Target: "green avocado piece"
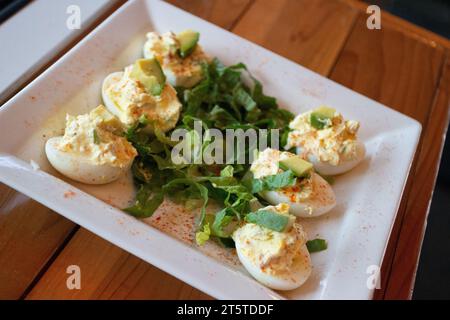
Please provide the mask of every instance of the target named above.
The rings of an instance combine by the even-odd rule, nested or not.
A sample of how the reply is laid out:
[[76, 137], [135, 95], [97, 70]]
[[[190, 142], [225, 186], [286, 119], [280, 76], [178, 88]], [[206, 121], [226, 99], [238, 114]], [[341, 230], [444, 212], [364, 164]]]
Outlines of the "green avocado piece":
[[180, 46], [179, 51], [179, 55], [183, 58], [184, 58], [190, 55], [194, 50], [199, 40], [200, 35], [199, 32], [196, 32], [192, 30], [186, 30], [176, 35], [176, 37], [179, 42]]
[[280, 168], [284, 169], [285, 170], [290, 170], [298, 177], [305, 177], [309, 176], [312, 169], [313, 169], [313, 165], [309, 162], [302, 159], [300, 156], [296, 155], [283, 160], [280, 160], [279, 164]]
[[310, 117], [310, 122], [313, 127], [320, 130], [330, 126], [331, 122], [332, 117], [333, 118], [336, 111], [335, 109], [324, 106], [322, 106], [312, 111]]
[[141, 59], [137, 60], [133, 66], [130, 77], [141, 82], [144, 87], [145, 87], [147, 92], [155, 96], [157, 96], [161, 94], [165, 86], [166, 78], [158, 61], [155, 57], [150, 59]]

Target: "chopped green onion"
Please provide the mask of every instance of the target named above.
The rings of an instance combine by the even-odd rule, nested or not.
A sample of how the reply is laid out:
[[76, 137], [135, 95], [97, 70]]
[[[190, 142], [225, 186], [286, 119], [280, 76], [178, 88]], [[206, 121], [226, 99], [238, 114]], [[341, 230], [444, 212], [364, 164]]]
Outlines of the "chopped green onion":
[[327, 242], [326, 240], [317, 238], [317, 239], [307, 241], [306, 244], [307, 248], [310, 253], [319, 252], [327, 249]]
[[323, 129], [329, 126], [330, 120], [330, 118], [326, 117], [320, 115], [315, 113], [311, 113], [310, 118], [310, 120], [311, 126], [319, 130]]
[[93, 131], [93, 139], [95, 144], [100, 144], [101, 142], [96, 130], [94, 128]]

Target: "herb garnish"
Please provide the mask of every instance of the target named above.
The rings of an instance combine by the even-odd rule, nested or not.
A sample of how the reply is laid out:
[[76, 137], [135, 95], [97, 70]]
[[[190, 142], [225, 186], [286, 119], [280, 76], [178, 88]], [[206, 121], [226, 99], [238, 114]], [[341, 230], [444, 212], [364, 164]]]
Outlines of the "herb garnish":
[[[280, 174], [262, 179], [253, 179], [249, 171], [249, 165], [237, 164], [222, 165], [216, 164], [174, 164], [170, 155], [175, 142], [170, 140], [171, 131], [165, 134], [156, 130], [154, 135], [148, 135], [142, 130], [149, 121], [143, 118], [134, 126], [128, 129], [125, 136], [137, 150], [139, 155], [135, 160], [132, 169], [135, 181], [139, 189], [136, 198], [136, 203], [124, 211], [140, 218], [151, 216], [166, 196], [181, 203], [191, 202], [200, 207], [201, 213], [198, 223], [197, 243], [202, 244], [211, 237], [220, 239], [225, 246], [233, 246], [231, 235], [240, 222], [249, 214], [251, 205], [258, 199], [256, 193], [266, 190], [272, 190], [295, 183], [296, 179], [292, 172], [288, 170]], [[217, 58], [211, 62], [203, 65], [204, 79], [191, 89], [177, 88], [178, 97], [183, 105], [183, 110], [175, 129], [184, 129], [194, 136], [193, 122], [201, 119], [204, 129], [215, 128], [223, 132], [227, 129], [280, 129], [280, 138], [288, 129], [288, 123], [294, 118], [290, 112], [279, 108], [275, 98], [265, 95], [261, 83], [249, 74], [245, 65], [241, 63], [226, 67]], [[215, 215], [206, 215], [206, 207], [209, 201], [215, 201], [224, 208]], [[237, 148], [236, 157], [249, 154], [249, 148]], [[248, 86], [243, 79], [244, 72], [251, 79], [252, 85]], [[203, 151], [212, 141], [205, 138], [201, 147]], [[271, 139], [269, 134], [267, 140], [269, 147]]]
[[317, 238], [317, 239], [310, 240], [306, 242], [306, 245], [310, 253], [319, 252], [327, 249], [327, 242], [326, 240]]

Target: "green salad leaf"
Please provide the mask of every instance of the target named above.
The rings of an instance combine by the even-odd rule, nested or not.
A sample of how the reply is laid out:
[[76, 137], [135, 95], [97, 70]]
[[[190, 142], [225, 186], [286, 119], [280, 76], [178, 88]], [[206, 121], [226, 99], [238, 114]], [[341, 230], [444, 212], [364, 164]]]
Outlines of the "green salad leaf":
[[223, 169], [221, 170], [220, 175], [221, 177], [228, 178], [233, 177], [234, 171], [234, 170], [233, 166], [229, 165], [228, 165]]
[[287, 170], [275, 175], [266, 176], [262, 178], [258, 179], [253, 179], [251, 187], [252, 193], [258, 193], [262, 191], [267, 191], [276, 190], [284, 187], [296, 185], [295, 184], [297, 180], [295, 174], [291, 170]]
[[208, 223], [203, 226], [203, 230], [196, 233], [196, 241], [198, 245], [202, 245], [207, 241], [209, 240], [211, 233], [209, 223]]
[[164, 200], [164, 194], [159, 190], [155, 190], [150, 188], [146, 185], [141, 185], [139, 190], [136, 196], [136, 204], [123, 210], [136, 217], [141, 218], [146, 218], [152, 216], [155, 211]]
[[270, 96], [265, 95], [263, 92], [263, 87], [261, 83], [257, 80], [254, 78], [252, 78], [254, 82], [253, 93], [252, 91], [252, 96], [254, 100], [260, 108], [264, 110], [273, 109], [277, 109], [277, 103], [275, 98]]
[[248, 222], [256, 224], [274, 231], [280, 232], [284, 231], [289, 223], [289, 216], [280, 214], [269, 210], [257, 210], [259, 211], [248, 213], [244, 219]]
[[234, 219], [234, 214], [231, 208], [224, 208], [215, 215], [215, 217], [214, 221], [212, 225], [212, 228], [214, 235], [223, 238], [229, 238], [234, 230], [231, 228], [226, 229]]
[[[176, 193], [176, 191], [188, 190], [187, 196], [191, 198], [199, 198], [203, 200], [203, 205], [202, 203], [201, 210], [200, 223], [202, 223], [204, 218], [206, 214], [206, 208], [209, 199], [208, 194], [208, 189], [203, 185], [199, 183], [192, 179], [186, 178], [177, 178], [179, 179], [174, 179], [169, 182], [162, 187], [163, 193], [167, 195]], [[182, 188], [188, 186], [187, 190]]]
[[[289, 171], [261, 179], [253, 179], [249, 171], [250, 164], [239, 164], [235, 161], [229, 164], [181, 163], [173, 163], [171, 155], [174, 146], [179, 142], [170, 140], [171, 131], [164, 133], [154, 128], [154, 134], [149, 134], [143, 129], [153, 123], [143, 115], [135, 125], [127, 129], [124, 135], [139, 152], [131, 168], [138, 191], [135, 204], [123, 210], [139, 218], [150, 217], [166, 197], [189, 208], [200, 210], [196, 238], [197, 243], [202, 244], [209, 239], [215, 239], [227, 247], [235, 245], [230, 235], [255, 207], [260, 207], [264, 202], [257, 193], [266, 190], [273, 190], [294, 184], [297, 178]], [[192, 88], [176, 88], [178, 97], [183, 106], [182, 111], [175, 129], [185, 129], [192, 141], [199, 138], [194, 126], [196, 120], [202, 121], [203, 130], [207, 132], [208, 127], [224, 132], [228, 129], [280, 129], [280, 137], [286, 137], [289, 123], [294, 117], [291, 112], [279, 108], [275, 98], [265, 94], [261, 83], [253, 77], [242, 63], [226, 66], [217, 59], [213, 59], [210, 63], [203, 64], [203, 80]], [[203, 137], [200, 149], [194, 150], [193, 157], [204, 150], [216, 140], [210, 137]], [[251, 154], [250, 147], [236, 146], [234, 159]], [[216, 203], [223, 208], [213, 215], [206, 214], [206, 208], [211, 201]], [[265, 143], [270, 146], [271, 137], [268, 133]]]

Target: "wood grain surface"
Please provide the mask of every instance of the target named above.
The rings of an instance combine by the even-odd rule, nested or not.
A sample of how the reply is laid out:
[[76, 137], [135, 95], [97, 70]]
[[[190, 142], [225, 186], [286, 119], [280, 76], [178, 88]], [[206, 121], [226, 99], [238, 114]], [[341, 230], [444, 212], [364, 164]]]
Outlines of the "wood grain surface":
[[[342, 3], [326, 0], [304, 1], [262, 1], [258, 0], [249, 7], [234, 5], [241, 8], [248, 8], [232, 31], [235, 33], [275, 51], [280, 48], [284, 50], [295, 52], [290, 58], [307, 66], [311, 66], [325, 75], [329, 73], [341, 49], [357, 15], [357, 11]], [[80, 229], [81, 236], [77, 235], [71, 242], [76, 242], [75, 246], [68, 246], [49, 269], [41, 281], [40, 280], [27, 298], [33, 299], [37, 297], [56, 298], [87, 298], [91, 290], [101, 290], [104, 279], [98, 276], [91, 276], [96, 270], [84, 265], [82, 269], [89, 279], [89, 289], [84, 293], [74, 294], [72, 290], [68, 290], [65, 284], [66, 274], [64, 269], [68, 266], [61, 262], [67, 253], [81, 261], [85, 259], [108, 265], [113, 265], [116, 269], [108, 271], [113, 274], [119, 273], [121, 275], [111, 279], [110, 285], [114, 287], [125, 285], [122, 281], [127, 278], [128, 269], [123, 269], [120, 264], [116, 264], [116, 257], [112, 255], [101, 256], [97, 254], [96, 246], [102, 246], [116, 249], [115, 246], [98, 237], [93, 238], [88, 232]], [[192, 8], [196, 14], [214, 23], [214, 7], [206, 9], [195, 4], [184, 9]], [[144, 293], [137, 282], [135, 287], [129, 288], [129, 296], [158, 297], [150, 289]], [[340, 13], [330, 24], [317, 25], [317, 17], [311, 12], [321, 12], [324, 10], [320, 17], [321, 21], [335, 10]], [[172, 279], [171, 286], [175, 292], [191, 287], [167, 275], [165, 276]], [[156, 271], [154, 267], [141, 261], [146, 267], [146, 278], [150, 282]], [[263, 16], [264, 8], [272, 13], [270, 21], [256, 21], [255, 18]], [[255, 35], [252, 31], [257, 22], [265, 26], [262, 33]], [[97, 242], [80, 252], [73, 249], [89, 241]], [[284, 21], [294, 19], [294, 14], [302, 22], [296, 25], [285, 25]], [[183, 298], [198, 298], [200, 293], [196, 290], [190, 290], [192, 295], [188, 295]], [[158, 282], [160, 287], [156, 292], [167, 290], [168, 283]], [[130, 278], [135, 278], [142, 270], [132, 271]], [[122, 259], [131, 255], [121, 250]], [[316, 52], [320, 54], [321, 60], [315, 57]], [[338, 23], [340, 27], [335, 29], [333, 23]], [[235, 14], [240, 14], [234, 10], [229, 10]], [[101, 293], [94, 297], [102, 297]], [[175, 4], [182, 3], [177, 0]], [[276, 36], [281, 33], [283, 37]], [[223, 5], [219, 1], [218, 6]], [[52, 281], [46, 279], [57, 279]], [[224, 21], [223, 16], [220, 21]], [[157, 277], [153, 281], [158, 281]]]
[[358, 11], [339, 1], [319, 0], [279, 0], [275, 1], [267, 0], [256, 0], [254, 4], [237, 24], [233, 32], [244, 37], [285, 57], [309, 68], [323, 75], [328, 75], [336, 60], [353, 26]]
[[[331, 75], [332, 79], [348, 87], [410, 116], [419, 121], [423, 127], [423, 133], [427, 130], [428, 119], [445, 57], [444, 49], [432, 42], [421, 41], [398, 28], [390, 28], [390, 21], [383, 21], [383, 28], [379, 30], [368, 30], [365, 26], [365, 16], [361, 15], [352, 32]], [[391, 267], [400, 230], [406, 210], [407, 201], [412, 186], [418, 183], [415, 176], [417, 160], [412, 167], [409, 181], [407, 185], [391, 236], [388, 248], [386, 252], [381, 272], [381, 289], [376, 292], [375, 299], [383, 299], [390, 275]], [[416, 160], [421, 152], [421, 143], [416, 154]], [[417, 250], [416, 252], [407, 254], [418, 255]], [[408, 299], [406, 292], [403, 297]]]
[[74, 227], [73, 223], [42, 205], [9, 188], [4, 185], [0, 185], [0, 295], [0, 299], [14, 299], [19, 298], [61, 245]]
[[[17, 299], [23, 297], [33, 285], [34, 281], [38, 279], [41, 273], [59, 251], [75, 230], [76, 225], [70, 221], [33, 200], [0, 183], [0, 299]], [[91, 22], [84, 32], [77, 37], [66, 47], [56, 54], [54, 59], [50, 60], [41, 68], [28, 76], [28, 80], [12, 94], [19, 91], [54, 63], [105, 19], [121, 6], [125, 0], [118, 0], [115, 4], [96, 20]]]
[[[34, 286], [32, 291], [27, 295], [27, 299], [104, 299], [108, 298], [115, 299], [125, 298], [136, 299], [159, 299], [168, 298], [175, 299], [179, 298], [188, 299], [206, 299], [210, 297], [139, 259], [125, 251], [81, 228], [51, 266], [40, 281]], [[231, 28], [236, 20], [243, 14], [250, 3], [248, 0], [192, 1], [183, 1], [175, 0], [170, 2], [181, 7], [202, 18], [217, 24], [225, 28]], [[84, 280], [88, 285], [81, 290], [69, 290], [66, 285], [67, 274], [66, 269], [70, 262], [81, 267]], [[107, 254], [99, 254], [99, 252], [107, 252]]]
[[[353, 0], [190, 0], [170, 0], [175, 5], [267, 48], [420, 121], [423, 127], [423, 134], [382, 267], [382, 288], [376, 292], [375, 298], [409, 298], [416, 270], [427, 215], [447, 125], [450, 96], [450, 71], [446, 39], [383, 12], [381, 30], [368, 30], [366, 24], [365, 5]], [[0, 186], [0, 287], [0, 298], [55, 299], [206, 299], [210, 297], [83, 229], [77, 229], [72, 223], [22, 195], [4, 186]], [[80, 265], [84, 285], [81, 290], [67, 290], [67, 267], [72, 264]]]
[[[124, 251], [84, 229], [80, 229], [27, 297], [27, 299], [150, 299], [205, 299], [210, 297], [187, 285], [173, 277]], [[67, 268], [72, 265], [80, 266], [81, 273], [81, 290], [69, 290], [66, 284], [68, 277]]]
[[216, 0], [212, 1], [208, 0], [192, 0], [188, 1], [184, 0], [168, 0], [168, 2], [203, 19], [207, 20], [227, 30], [231, 30], [250, 6], [252, 5], [253, 0]]
[[426, 128], [423, 135], [420, 153], [418, 157], [416, 170], [409, 197], [405, 200], [406, 208], [398, 238], [391, 242], [396, 244], [392, 265], [388, 280], [386, 284], [384, 299], [403, 299], [407, 297], [411, 297], [423, 239], [432, 195], [437, 176], [446, 132], [448, 127], [450, 102], [450, 50], [447, 54], [438, 89], [436, 92]]

